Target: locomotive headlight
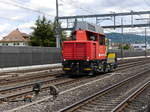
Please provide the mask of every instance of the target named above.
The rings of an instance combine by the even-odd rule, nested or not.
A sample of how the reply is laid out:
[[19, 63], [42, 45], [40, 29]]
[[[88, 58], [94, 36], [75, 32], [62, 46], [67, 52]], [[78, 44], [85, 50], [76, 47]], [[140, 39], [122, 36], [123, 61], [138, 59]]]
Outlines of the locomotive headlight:
[[87, 61], [89, 61], [89, 57], [87, 57]]
[[66, 59], [63, 60], [66, 61]]
[[99, 54], [99, 58], [101, 56], [100, 52]]

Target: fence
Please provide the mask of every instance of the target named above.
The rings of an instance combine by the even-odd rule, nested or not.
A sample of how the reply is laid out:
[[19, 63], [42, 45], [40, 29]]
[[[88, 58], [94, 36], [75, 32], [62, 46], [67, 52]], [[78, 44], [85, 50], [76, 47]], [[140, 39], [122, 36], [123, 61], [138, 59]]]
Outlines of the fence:
[[40, 47], [8, 47], [4, 46], [6, 47], [0, 47], [0, 68], [7, 67], [12, 67], [23, 66], [36, 65], [49, 64], [56, 63], [60, 63], [61, 61], [61, 53], [60, 49], [49, 47], [42, 47], [44, 48]]
[[117, 53], [117, 57], [119, 58], [126, 57], [132, 57], [145, 56], [147, 55], [148, 57], [150, 55], [150, 51], [148, 49], [146, 52], [143, 50], [123, 50], [121, 53], [121, 50], [110, 50], [110, 52], [114, 52]]

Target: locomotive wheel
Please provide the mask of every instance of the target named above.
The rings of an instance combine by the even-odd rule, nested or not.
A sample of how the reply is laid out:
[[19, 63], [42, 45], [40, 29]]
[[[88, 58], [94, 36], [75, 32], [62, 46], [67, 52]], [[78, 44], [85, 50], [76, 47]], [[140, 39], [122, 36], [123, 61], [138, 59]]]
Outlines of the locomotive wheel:
[[113, 70], [113, 66], [110, 64], [104, 63], [103, 66], [103, 72], [106, 73], [114, 71]]
[[90, 73], [87, 75], [91, 76], [95, 76], [94, 75], [93, 63], [91, 63], [92, 72], [91, 70]]
[[108, 67], [106, 62], [104, 62], [103, 65], [103, 72], [106, 73], [108, 72]]
[[114, 70], [112, 65], [110, 64], [108, 64], [108, 72], [113, 72], [113, 70]]

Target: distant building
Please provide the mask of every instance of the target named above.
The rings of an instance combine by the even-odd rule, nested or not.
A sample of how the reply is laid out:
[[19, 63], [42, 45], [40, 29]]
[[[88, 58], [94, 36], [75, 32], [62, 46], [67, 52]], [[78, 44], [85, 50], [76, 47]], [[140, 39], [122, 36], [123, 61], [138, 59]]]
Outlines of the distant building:
[[29, 35], [25, 33], [20, 32], [18, 28], [17, 29], [11, 32], [11, 33], [4, 37], [2, 38], [4, 39], [0, 40], [0, 46], [28, 46], [28, 44], [30, 40]]
[[[145, 48], [148, 49], [150, 49], [150, 44], [147, 43], [146, 45], [144, 44], [131, 44], [132, 48], [136, 50], [145, 50]], [[146, 46], [147, 44], [147, 48]]]
[[117, 43], [111, 42], [111, 48], [114, 50], [118, 50], [119, 48], [120, 43]]

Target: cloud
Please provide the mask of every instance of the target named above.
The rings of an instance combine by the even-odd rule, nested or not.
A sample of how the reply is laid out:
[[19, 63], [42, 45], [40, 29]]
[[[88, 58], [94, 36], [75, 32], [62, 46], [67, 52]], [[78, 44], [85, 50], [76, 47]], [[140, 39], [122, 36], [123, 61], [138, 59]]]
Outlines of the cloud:
[[46, 8], [51, 9], [55, 9], [55, 0], [44, 0], [40, 1], [34, 0], [29, 0], [31, 1], [27, 4], [31, 4], [29, 5], [33, 7], [33, 8], [40, 9], [45, 9]]
[[22, 29], [31, 28], [33, 25], [34, 27], [34, 22], [32, 21], [30, 22], [24, 23], [18, 26], [18, 28]]
[[0, 24], [0, 32], [2, 32], [9, 28], [10, 28], [11, 25], [7, 23], [3, 23], [5, 24]]
[[12, 1], [6, 0], [0, 0], [0, 3], [1, 11], [5, 10], [8, 11], [12, 11], [20, 9], [19, 8], [9, 4], [7, 3], [14, 3]]
[[[0, 0], [0, 8], [1, 6], [0, 14], [1, 16], [0, 19], [0, 36], [10, 32], [17, 27], [26, 32], [29, 32], [29, 34], [32, 30], [29, 28], [32, 26], [39, 15], [44, 15], [40, 13], [38, 13], [38, 11], [44, 12], [46, 16], [50, 19], [54, 19], [54, 18], [56, 15], [56, 0], [41, 0], [43, 1], [35, 0]], [[92, 14], [99, 14], [117, 12], [128, 12], [132, 10], [134, 11], [145, 10], [149, 10], [150, 5], [148, 0], [143, 1], [141, 0], [122, 0], [124, 1], [116, 0], [58, 0], [59, 2], [59, 15], [62, 16], [71, 16], [75, 15]], [[37, 10], [37, 12], [35, 11], [27, 9], [25, 9], [13, 6], [12, 4], [19, 4], [22, 6]], [[126, 18], [126, 22], [128, 22], [128, 20], [130, 24], [130, 18]], [[105, 24], [109, 24], [110, 22], [107, 21], [103, 23]], [[120, 22], [120, 18], [116, 21]], [[9, 4], [5, 3], [7, 2], [12, 3], [10, 4]], [[7, 21], [7, 19], [4, 18], [8, 18], [9, 18]], [[3, 18], [1, 18], [2, 17], [5, 17]]]
[[1, 23], [0, 26], [0, 39], [2, 39], [2, 37], [6, 36], [10, 31], [14, 29], [14, 28], [11, 24], [7, 23]]

